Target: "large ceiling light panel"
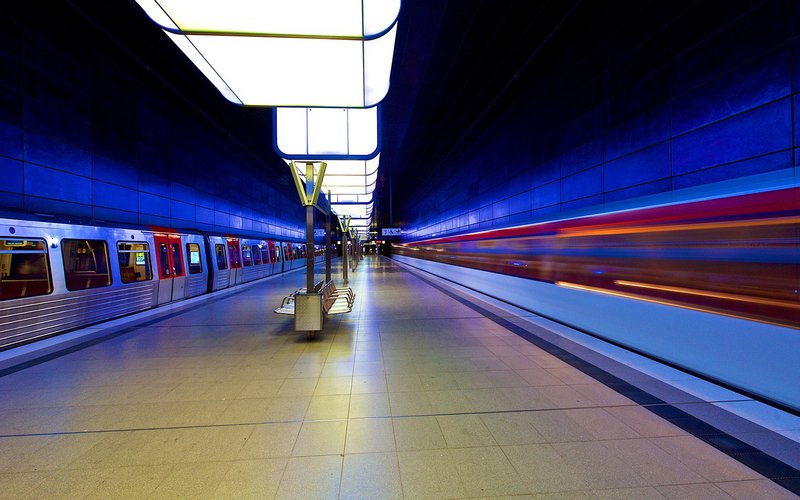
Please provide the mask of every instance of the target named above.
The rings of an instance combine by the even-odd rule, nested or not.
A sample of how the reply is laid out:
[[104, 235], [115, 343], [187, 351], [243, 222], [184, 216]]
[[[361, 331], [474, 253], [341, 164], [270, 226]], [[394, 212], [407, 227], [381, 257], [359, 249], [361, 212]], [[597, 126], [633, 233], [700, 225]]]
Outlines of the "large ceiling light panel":
[[375, 157], [380, 149], [380, 105], [368, 108], [299, 108], [279, 107], [274, 109], [273, 116], [274, 127], [273, 144], [275, 151], [284, 158], [291, 159], [320, 160], [355, 159], [367, 160]]
[[356, 219], [354, 218], [350, 220], [350, 227], [357, 230], [362, 229], [368, 228], [371, 224], [371, 218], [365, 219]]
[[149, 17], [156, 22], [227, 99], [238, 104], [258, 106], [319, 107], [370, 107], [380, 102], [388, 92], [400, 0], [136, 0]]
[[335, 194], [331, 194], [330, 202], [334, 204], [368, 204], [372, 202], [373, 198], [373, 194], [372, 193], [363, 195]]
[[358, 218], [363, 219], [370, 218], [374, 207], [373, 203], [362, 204], [352, 203], [331, 203], [331, 208], [338, 216], [349, 216], [353, 218]]
[[[330, 191], [331, 195], [348, 195], [355, 197], [370, 195], [368, 200], [371, 201], [371, 197], [376, 185], [380, 154], [369, 160], [338, 160], [326, 161], [327, 165], [322, 185], [322, 192], [326, 194]], [[304, 161], [300, 160], [295, 162], [300, 178], [305, 181]], [[319, 165], [315, 162], [315, 175]], [[288, 163], [292, 165], [290, 160], [284, 160]]]

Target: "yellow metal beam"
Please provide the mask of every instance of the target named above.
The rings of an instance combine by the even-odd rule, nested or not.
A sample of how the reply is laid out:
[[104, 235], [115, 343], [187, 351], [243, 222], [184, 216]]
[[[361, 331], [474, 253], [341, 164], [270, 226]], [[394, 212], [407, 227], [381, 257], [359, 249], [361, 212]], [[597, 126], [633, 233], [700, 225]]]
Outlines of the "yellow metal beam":
[[349, 226], [351, 218], [351, 216], [347, 215], [348, 216], [344, 216], [338, 217], [339, 225], [341, 230], [343, 234], [348, 234], [349, 236]]
[[295, 185], [303, 207], [312, 206], [319, 208], [317, 205], [322, 186], [327, 165], [327, 162], [320, 162], [320, 167], [318, 175], [316, 177], [316, 182], [314, 182], [313, 164], [316, 162], [308, 161], [298, 163], [305, 163], [306, 167], [306, 183], [313, 182], [313, 190], [310, 198], [307, 193], [303, 182], [298, 173], [298, 164], [294, 160], [290, 162], [290, 168]]

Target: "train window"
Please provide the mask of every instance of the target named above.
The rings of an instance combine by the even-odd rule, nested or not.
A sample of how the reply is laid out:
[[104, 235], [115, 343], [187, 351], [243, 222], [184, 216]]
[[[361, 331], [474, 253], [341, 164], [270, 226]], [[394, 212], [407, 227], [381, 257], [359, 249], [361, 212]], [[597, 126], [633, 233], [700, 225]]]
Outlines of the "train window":
[[215, 249], [216, 261], [218, 270], [227, 270], [227, 265], [225, 253], [225, 245], [221, 244], [216, 244]]
[[167, 278], [171, 276], [171, 271], [169, 263], [169, 258], [167, 244], [165, 243], [160, 243], [159, 245], [158, 254], [162, 278]]
[[104, 240], [64, 239], [61, 243], [67, 289], [71, 291], [82, 290], [111, 285], [111, 277], [109, 270], [108, 245]]
[[262, 247], [260, 250], [262, 261], [265, 265], [270, 263], [269, 251], [267, 247]]
[[276, 263], [281, 261], [281, 253], [280, 246], [276, 246], [271, 249], [274, 253], [275, 260], [274, 258], [274, 260]]
[[180, 245], [179, 243], [171, 243], [172, 256], [173, 258], [175, 275], [176, 277], [184, 275], [182, 264]]
[[17, 239], [0, 239], [0, 300], [50, 294], [53, 288], [49, 270], [49, 263], [46, 244], [43, 240]]
[[118, 257], [122, 282], [125, 283], [152, 280], [152, 273], [150, 259], [149, 246], [147, 242], [118, 242]]
[[260, 249], [259, 249], [258, 245], [252, 245], [252, 248], [254, 265], [260, 265], [262, 262]]
[[195, 274], [202, 273], [203, 271], [201, 259], [200, 246], [196, 243], [187, 243], [186, 248], [189, 274]]
[[252, 262], [251, 249], [249, 245], [242, 245], [241, 249], [242, 253], [242, 261], [244, 266], [251, 266]]

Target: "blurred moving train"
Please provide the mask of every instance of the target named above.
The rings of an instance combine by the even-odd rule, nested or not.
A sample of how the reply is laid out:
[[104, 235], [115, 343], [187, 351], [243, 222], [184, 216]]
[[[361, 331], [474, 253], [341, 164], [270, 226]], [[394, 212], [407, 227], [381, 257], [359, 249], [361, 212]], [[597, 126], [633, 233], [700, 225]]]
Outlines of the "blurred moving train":
[[[213, 235], [199, 231], [152, 227], [137, 229], [0, 218], [0, 349], [6, 348], [171, 302], [208, 293], [305, 266], [306, 248], [305, 243], [228, 235]], [[315, 262], [324, 262], [324, 246], [314, 246]]]
[[392, 246], [392, 251], [401, 255], [532, 279], [567, 287], [671, 305], [796, 328], [800, 325], [800, 187], [781, 189], [536, 223], [522, 226], [435, 238]]

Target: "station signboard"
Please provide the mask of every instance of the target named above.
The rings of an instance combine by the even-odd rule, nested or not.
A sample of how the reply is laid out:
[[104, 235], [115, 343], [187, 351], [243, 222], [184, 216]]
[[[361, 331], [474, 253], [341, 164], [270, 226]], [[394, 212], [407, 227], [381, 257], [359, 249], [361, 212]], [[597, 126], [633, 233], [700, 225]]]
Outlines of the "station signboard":
[[382, 228], [382, 236], [400, 236], [402, 232], [400, 228]]

